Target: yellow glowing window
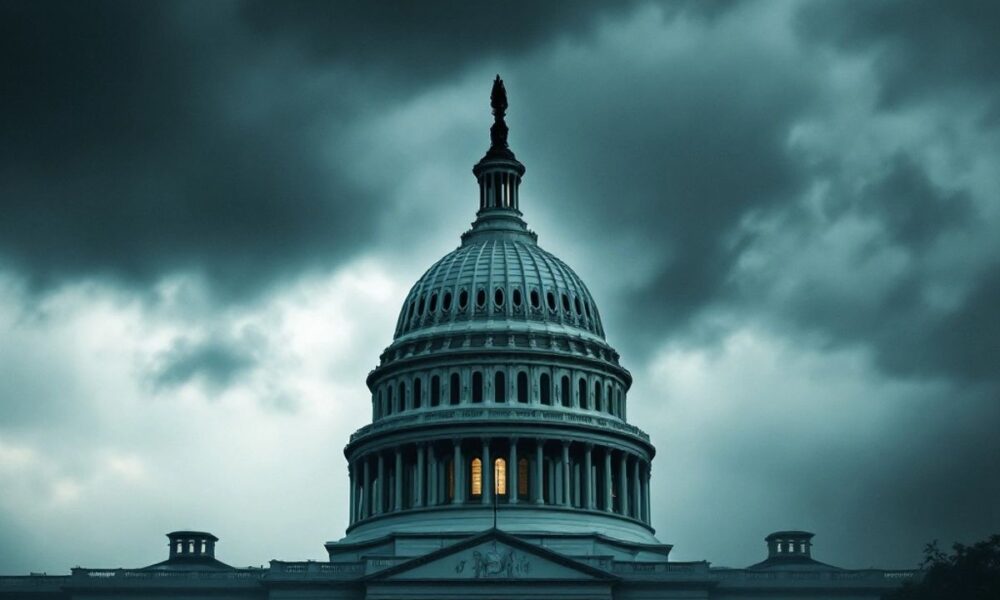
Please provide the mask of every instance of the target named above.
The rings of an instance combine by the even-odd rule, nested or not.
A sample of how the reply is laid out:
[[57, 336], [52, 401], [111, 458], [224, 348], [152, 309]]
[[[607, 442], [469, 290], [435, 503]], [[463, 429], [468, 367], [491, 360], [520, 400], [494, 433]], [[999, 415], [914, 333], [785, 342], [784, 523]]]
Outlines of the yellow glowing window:
[[502, 457], [495, 460], [494, 469], [495, 492], [499, 495], [506, 495], [506, 461]]
[[478, 496], [482, 494], [482, 462], [478, 457], [472, 460], [471, 469], [471, 492], [473, 496]]
[[528, 479], [529, 475], [528, 470], [528, 460], [523, 458], [518, 461], [518, 495], [524, 497], [528, 496]]

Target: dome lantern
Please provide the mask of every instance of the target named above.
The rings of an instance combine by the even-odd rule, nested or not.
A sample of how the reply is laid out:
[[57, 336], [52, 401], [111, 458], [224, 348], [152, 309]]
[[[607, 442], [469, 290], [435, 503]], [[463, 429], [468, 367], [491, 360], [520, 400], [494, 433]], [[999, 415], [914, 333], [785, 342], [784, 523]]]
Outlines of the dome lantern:
[[490, 213], [501, 211], [520, 215], [518, 188], [526, 167], [518, 161], [508, 145], [508, 128], [504, 118], [508, 105], [505, 88], [502, 79], [497, 75], [491, 91], [491, 105], [494, 118], [494, 122], [490, 129], [491, 145], [486, 154], [472, 169], [479, 183], [480, 192], [478, 217], [482, 218]]

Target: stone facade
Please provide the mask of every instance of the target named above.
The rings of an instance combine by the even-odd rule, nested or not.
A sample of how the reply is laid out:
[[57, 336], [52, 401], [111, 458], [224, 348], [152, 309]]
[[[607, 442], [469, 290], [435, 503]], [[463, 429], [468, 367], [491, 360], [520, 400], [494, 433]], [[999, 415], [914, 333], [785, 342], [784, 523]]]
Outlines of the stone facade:
[[472, 170], [479, 184], [479, 209], [460, 246], [432, 266], [414, 285], [403, 304], [393, 340], [368, 378], [373, 422], [353, 433], [344, 450], [349, 469], [349, 525], [344, 538], [326, 543], [328, 562], [271, 562], [267, 569], [236, 569], [215, 559], [215, 537], [203, 532], [171, 532], [168, 560], [140, 569], [75, 569], [66, 577], [0, 577], [0, 597], [105, 599], [110, 598], [352, 599], [541, 598], [644, 600], [675, 598], [874, 598], [917, 574], [910, 571], [844, 570], [813, 560], [810, 532], [780, 531], [767, 537], [768, 559], [744, 569], [715, 569], [707, 562], [670, 562], [670, 545], [659, 542], [652, 527], [650, 481], [655, 450], [647, 434], [627, 422], [627, 393], [633, 380], [606, 339], [598, 308], [583, 282], [565, 263], [542, 249], [522, 218], [519, 188], [525, 169], [507, 145], [506, 94], [498, 77], [491, 96], [495, 116], [490, 149]]

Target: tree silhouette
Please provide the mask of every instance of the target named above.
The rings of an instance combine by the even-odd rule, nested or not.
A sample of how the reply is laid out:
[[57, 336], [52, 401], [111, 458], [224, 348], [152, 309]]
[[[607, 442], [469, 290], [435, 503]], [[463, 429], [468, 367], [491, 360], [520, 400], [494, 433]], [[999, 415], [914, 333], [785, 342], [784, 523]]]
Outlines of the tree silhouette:
[[926, 571], [920, 582], [904, 584], [901, 588], [883, 596], [884, 600], [1000, 600], [1000, 534], [995, 534], [986, 539], [968, 546], [957, 543], [953, 545], [953, 553], [949, 555], [942, 551], [935, 541], [926, 546], [922, 566]]

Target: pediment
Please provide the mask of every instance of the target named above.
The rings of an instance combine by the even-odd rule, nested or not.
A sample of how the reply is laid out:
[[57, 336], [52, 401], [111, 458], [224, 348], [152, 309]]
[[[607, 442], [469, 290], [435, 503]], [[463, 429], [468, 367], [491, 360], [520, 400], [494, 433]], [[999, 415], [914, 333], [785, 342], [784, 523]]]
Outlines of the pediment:
[[422, 581], [463, 580], [478, 581], [501, 580], [520, 580], [608, 581], [616, 578], [609, 573], [498, 531], [491, 531], [486, 533], [401, 564], [374, 575], [375, 579], [386, 581]]

